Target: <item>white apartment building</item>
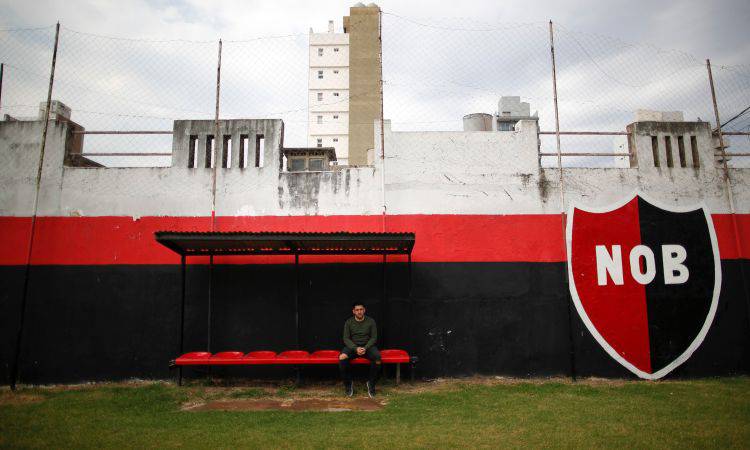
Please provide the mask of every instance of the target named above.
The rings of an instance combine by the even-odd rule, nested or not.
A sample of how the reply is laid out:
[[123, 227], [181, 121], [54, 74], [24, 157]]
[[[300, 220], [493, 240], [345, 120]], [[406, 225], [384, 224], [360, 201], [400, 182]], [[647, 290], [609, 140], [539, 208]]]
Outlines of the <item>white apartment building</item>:
[[338, 163], [347, 166], [349, 155], [349, 33], [335, 33], [333, 21], [329, 21], [328, 33], [314, 33], [311, 28], [309, 38], [308, 125], [308, 147], [335, 147]]

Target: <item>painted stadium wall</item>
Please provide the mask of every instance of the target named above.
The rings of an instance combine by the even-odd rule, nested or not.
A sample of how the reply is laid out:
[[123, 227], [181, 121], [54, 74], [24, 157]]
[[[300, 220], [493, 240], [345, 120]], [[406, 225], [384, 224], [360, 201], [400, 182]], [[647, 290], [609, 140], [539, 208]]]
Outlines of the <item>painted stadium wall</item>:
[[[281, 172], [282, 123], [279, 119], [222, 121], [222, 134], [232, 135], [232, 168], [217, 170], [216, 218], [217, 231], [413, 231], [417, 235], [410, 278], [406, 261], [392, 256], [384, 272], [380, 257], [303, 257], [300, 277], [301, 339], [303, 350], [340, 348], [340, 332], [353, 300], [363, 300], [382, 329], [381, 348], [405, 348], [420, 357], [419, 375], [434, 376], [478, 373], [523, 376], [578, 374], [615, 377], [682, 377], [750, 373], [750, 341], [748, 281], [750, 246], [750, 169], [730, 169], [735, 215], [731, 208], [707, 123], [632, 123], [630, 168], [566, 168], [562, 174], [564, 209], [561, 204], [559, 171], [540, 168], [536, 122], [521, 122], [516, 132], [392, 132], [387, 121], [384, 132], [385, 158], [368, 167], [306, 173]], [[20, 366], [21, 383], [169, 377], [167, 362], [179, 353], [180, 258], [154, 241], [156, 230], [205, 231], [211, 229], [211, 169], [205, 167], [206, 135], [214, 133], [212, 121], [176, 121], [171, 168], [120, 168], [68, 167], [71, 136], [71, 124], [51, 121], [41, 187]], [[294, 270], [292, 257], [216, 258], [213, 283], [211, 350], [287, 350], [295, 346], [293, 303]], [[3, 121], [0, 125], [0, 333], [0, 362], [6, 384], [19, 320], [42, 123]], [[188, 268], [186, 351], [206, 349], [208, 262], [197, 258]], [[242, 136], [265, 136], [263, 167], [239, 168], [239, 144]], [[674, 168], [667, 167], [665, 137], [671, 137]], [[242, 375], [262, 375], [264, 369], [231, 369]], [[379, 129], [376, 125], [375, 154], [380, 155]], [[189, 166], [191, 145], [197, 158]]]

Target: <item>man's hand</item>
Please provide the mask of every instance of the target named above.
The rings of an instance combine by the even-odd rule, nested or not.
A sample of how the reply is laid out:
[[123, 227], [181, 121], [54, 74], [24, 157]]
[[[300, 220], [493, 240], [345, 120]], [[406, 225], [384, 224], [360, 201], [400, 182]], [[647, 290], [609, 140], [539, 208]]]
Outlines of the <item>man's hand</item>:
[[356, 350], [358, 355], [361, 356], [365, 354], [366, 353], [366, 349], [363, 347], [357, 347], [357, 349]]

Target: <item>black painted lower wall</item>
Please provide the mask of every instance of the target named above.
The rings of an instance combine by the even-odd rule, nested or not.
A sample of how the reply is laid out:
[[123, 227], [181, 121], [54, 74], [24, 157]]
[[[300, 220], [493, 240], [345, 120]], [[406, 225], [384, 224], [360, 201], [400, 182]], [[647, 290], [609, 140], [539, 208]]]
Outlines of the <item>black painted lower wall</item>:
[[[340, 348], [343, 322], [350, 314], [352, 301], [364, 301], [381, 328], [380, 348], [405, 348], [420, 358], [417, 376], [424, 377], [488, 374], [515, 376], [570, 375], [572, 365], [579, 376], [634, 377], [609, 357], [591, 336], [570, 304], [564, 263], [413, 263], [411, 281], [406, 263], [389, 263], [385, 276], [387, 295], [383, 298], [383, 272], [381, 264], [317, 264], [300, 266], [299, 290], [300, 348], [310, 350]], [[180, 266], [138, 266], [32, 266], [20, 367], [20, 383], [48, 383], [170, 377], [167, 363], [179, 354]], [[293, 265], [227, 265], [214, 267], [212, 287], [211, 350], [283, 350], [296, 348]], [[748, 303], [743, 284], [741, 265], [750, 274], [749, 261], [722, 261], [723, 284], [716, 318], [703, 344], [686, 363], [667, 376], [672, 378], [750, 373], [750, 333]], [[24, 267], [1, 267], [0, 272], [0, 382], [7, 385], [19, 321]], [[185, 326], [185, 351], [207, 349], [208, 309], [208, 266], [189, 266]], [[259, 377], [270, 372], [264, 368], [232, 368], [233, 374]]]

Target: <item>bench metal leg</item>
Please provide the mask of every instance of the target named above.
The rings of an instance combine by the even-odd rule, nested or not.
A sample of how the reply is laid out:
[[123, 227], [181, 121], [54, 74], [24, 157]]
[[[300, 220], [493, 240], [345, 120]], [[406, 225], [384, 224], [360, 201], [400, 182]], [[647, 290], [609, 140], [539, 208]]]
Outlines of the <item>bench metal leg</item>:
[[296, 366], [295, 369], [296, 374], [295, 379], [295, 385], [296, 387], [300, 387], [302, 383], [301, 370], [302, 369], [298, 366]]
[[398, 385], [400, 384], [401, 372], [401, 363], [398, 363], [396, 366], [396, 385]]
[[179, 366], [178, 369], [178, 386], [182, 386], [183, 379], [182, 366]]

